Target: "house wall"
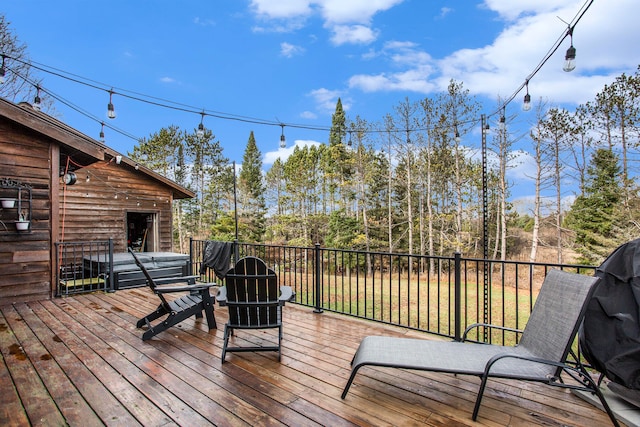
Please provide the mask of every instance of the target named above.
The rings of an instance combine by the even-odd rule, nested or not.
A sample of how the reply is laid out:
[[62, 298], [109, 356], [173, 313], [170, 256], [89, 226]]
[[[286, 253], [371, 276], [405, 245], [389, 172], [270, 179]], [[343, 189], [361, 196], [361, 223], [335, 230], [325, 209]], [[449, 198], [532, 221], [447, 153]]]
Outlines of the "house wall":
[[151, 179], [145, 174], [123, 163], [119, 165], [112, 161], [95, 163], [89, 166], [76, 170], [77, 182], [69, 186], [61, 185], [59, 209], [60, 225], [58, 240], [68, 242], [113, 239], [115, 252], [125, 252], [127, 248], [127, 212], [151, 213], [155, 215], [158, 241], [156, 247], [156, 251], [167, 252], [172, 251], [172, 193], [171, 189]]
[[[51, 145], [51, 141], [33, 132], [7, 121], [0, 120], [0, 177], [12, 179], [32, 187], [31, 228], [26, 232], [16, 232], [14, 221], [17, 216], [17, 209], [0, 209], [0, 219], [4, 224], [0, 224], [0, 304], [8, 304], [13, 302], [46, 299], [51, 297], [51, 253], [52, 249], [51, 228], [52, 220], [51, 216], [52, 166], [58, 164], [51, 161], [51, 157], [56, 155], [56, 147]], [[0, 189], [0, 197], [10, 194], [10, 191]]]

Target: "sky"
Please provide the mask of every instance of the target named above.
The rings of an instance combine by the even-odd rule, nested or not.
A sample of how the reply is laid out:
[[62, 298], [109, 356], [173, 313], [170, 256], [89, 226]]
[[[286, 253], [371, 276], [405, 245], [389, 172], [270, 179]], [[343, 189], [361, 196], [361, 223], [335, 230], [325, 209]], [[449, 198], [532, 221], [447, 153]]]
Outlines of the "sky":
[[[277, 157], [286, 158], [296, 145], [326, 143], [337, 99], [341, 100], [349, 118], [361, 117], [371, 123], [379, 122], [403, 100], [417, 101], [446, 90], [451, 78], [462, 83], [482, 104], [486, 114], [496, 111], [498, 97], [505, 99], [515, 94], [585, 6], [591, 4], [573, 30], [577, 68], [571, 73], [562, 71], [568, 38], [528, 83], [532, 100], [542, 99], [571, 109], [590, 100], [620, 73], [634, 74], [640, 62], [640, 27], [637, 23], [639, 0], [396, 0], [111, 0], [107, 2], [72, 0], [2, 0], [0, 7], [16, 36], [25, 44], [32, 63], [55, 73], [38, 72], [43, 88], [85, 113], [81, 114], [58, 101], [55, 105], [59, 120], [98, 140], [102, 120], [105, 124], [105, 144], [124, 154], [132, 151], [139, 138], [146, 138], [171, 124], [193, 132], [206, 112], [202, 124], [213, 132], [230, 161], [240, 163], [251, 131], [263, 156], [265, 170]], [[525, 130], [535, 119], [533, 111], [521, 112], [524, 89], [506, 106], [506, 114], [516, 116], [510, 125]], [[528, 186], [526, 159], [509, 172], [516, 189]], [[463, 135], [462, 143], [476, 148], [481, 144], [478, 131]], [[110, 88], [117, 117], [112, 120], [105, 118]], [[123, 97], [123, 93], [175, 108], [168, 108]], [[283, 129], [287, 148], [278, 148]]]

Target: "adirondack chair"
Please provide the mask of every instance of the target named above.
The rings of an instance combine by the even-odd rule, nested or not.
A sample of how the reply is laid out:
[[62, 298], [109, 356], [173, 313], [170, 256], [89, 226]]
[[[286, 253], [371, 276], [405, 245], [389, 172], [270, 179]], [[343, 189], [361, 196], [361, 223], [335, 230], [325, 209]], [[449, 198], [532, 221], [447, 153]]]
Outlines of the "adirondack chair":
[[[278, 351], [278, 360], [281, 360], [282, 320], [282, 306], [294, 296], [290, 286], [278, 286], [278, 280], [274, 271], [268, 267], [261, 259], [254, 257], [246, 257], [241, 259], [225, 274], [225, 286], [221, 287], [216, 298], [220, 306], [227, 306], [229, 313], [229, 321], [225, 324], [223, 349], [221, 359], [224, 364], [227, 351], [228, 352]], [[271, 329], [278, 328], [277, 346], [241, 346], [229, 347], [229, 341], [235, 329]]]
[[[140, 328], [144, 326], [148, 328], [143, 334], [142, 339], [146, 340], [192, 316], [199, 318], [203, 317], [202, 313], [205, 313], [209, 330], [217, 328], [213, 310], [213, 300], [210, 294], [210, 288], [217, 285], [215, 283], [207, 284], [195, 284], [196, 276], [190, 276], [167, 278], [153, 278], [134, 251], [128, 248], [135, 262], [145, 276], [147, 284], [150, 288], [160, 299], [160, 303], [156, 310], [137, 321], [136, 327]], [[164, 295], [175, 293], [184, 293], [189, 293], [169, 301]], [[154, 325], [150, 323], [166, 315], [162, 321]], [[184, 283], [178, 286], [160, 286], [158, 285]]]

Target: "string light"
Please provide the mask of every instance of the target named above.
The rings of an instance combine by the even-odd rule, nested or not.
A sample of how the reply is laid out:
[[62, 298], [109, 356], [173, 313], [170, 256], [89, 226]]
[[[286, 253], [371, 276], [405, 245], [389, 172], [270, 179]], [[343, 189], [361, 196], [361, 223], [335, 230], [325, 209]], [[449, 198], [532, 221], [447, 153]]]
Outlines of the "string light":
[[529, 93], [528, 86], [528, 79], [525, 84], [526, 89], [526, 93], [524, 97], [524, 101], [522, 107], [523, 111], [529, 111], [531, 108], [531, 97]]
[[284, 134], [284, 130], [285, 124], [280, 123], [282, 124], [280, 124], [282, 131], [280, 138], [280, 148], [286, 148], [286, 139]]
[[100, 141], [104, 143], [105, 141], [104, 126], [104, 122], [101, 122], [101, 129], [99, 135]]
[[109, 92], [109, 101], [107, 109], [107, 117], [110, 119], [114, 119], [116, 118], [116, 114], [113, 103], [112, 102], [113, 91], [111, 89]]
[[501, 131], [505, 131], [506, 129], [505, 106], [504, 108], [503, 106], [499, 122], [499, 128]]
[[573, 41], [572, 37], [573, 33], [573, 28], [569, 27], [567, 34], [570, 38], [570, 47], [567, 49], [563, 69], [566, 72], [570, 72], [574, 70], [576, 66], [575, 57], [576, 59], [576, 50], [573, 45]]
[[33, 110], [40, 111], [41, 109], [41, 104], [40, 91], [40, 87], [38, 86], [36, 86], [36, 93], [32, 107], [35, 109]]
[[204, 110], [200, 113], [201, 115], [201, 120], [198, 126], [196, 133], [199, 138], [200, 138], [204, 137], [205, 133], [205, 129], [203, 123], [204, 117], [205, 115]]
[[461, 135], [460, 135], [457, 122], [455, 123], [454, 124], [454, 139], [456, 143], [462, 142], [461, 141]]
[[[4, 77], [6, 73], [6, 58], [15, 60], [31, 67], [68, 80], [104, 91], [106, 85], [74, 74], [32, 61], [26, 62], [20, 59], [2, 54], [2, 66], [0, 70], [0, 83], [4, 82]], [[130, 91], [119, 89], [117, 94], [131, 99], [165, 108], [169, 108], [185, 112], [202, 114], [190, 106]], [[233, 120], [264, 125], [279, 125], [284, 130], [284, 125], [302, 129], [324, 131], [328, 131], [332, 128], [325, 126], [312, 126], [297, 124], [288, 124], [226, 113], [207, 113], [207, 115], [226, 120]], [[569, 25], [570, 31], [564, 33], [552, 47], [549, 52], [527, 78], [526, 83], [537, 74], [537, 73], [559, 47], [564, 38], [572, 36], [572, 31], [593, 3], [595, 0], [585, 0], [585, 4], [580, 9]], [[61, 102], [93, 120], [100, 121], [89, 114], [68, 103], [68, 101], [54, 95], [49, 91], [44, 91]], [[112, 119], [116, 117], [112, 101], [113, 86], [109, 91], [110, 99], [108, 107], [108, 117]], [[573, 60], [575, 69], [575, 49], [572, 42], [564, 60]], [[511, 102], [520, 92], [525, 85], [523, 84], [503, 103], [503, 107]], [[523, 107], [527, 112], [530, 108], [530, 96], [527, 90]], [[117, 132], [137, 141], [140, 139], [115, 128], [111, 128]], [[474, 118], [460, 123], [476, 123], [480, 119]], [[410, 130], [420, 131], [429, 129], [415, 128]], [[370, 129], [366, 132], [381, 132], [383, 131]], [[10, 70], [26, 81], [28, 79]], [[283, 142], [284, 132], [281, 138], [281, 147]]]

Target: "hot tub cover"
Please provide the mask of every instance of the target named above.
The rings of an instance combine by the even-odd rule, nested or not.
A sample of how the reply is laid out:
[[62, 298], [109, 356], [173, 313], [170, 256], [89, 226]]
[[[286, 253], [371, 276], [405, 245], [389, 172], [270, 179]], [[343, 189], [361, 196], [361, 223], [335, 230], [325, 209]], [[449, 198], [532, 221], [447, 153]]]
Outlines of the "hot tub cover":
[[630, 389], [640, 390], [640, 263], [640, 238], [621, 245], [597, 268], [596, 274], [601, 280], [588, 307], [579, 335], [582, 352], [589, 363], [609, 379]]

